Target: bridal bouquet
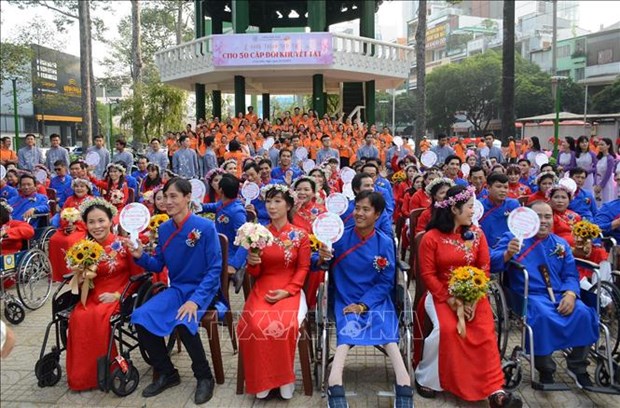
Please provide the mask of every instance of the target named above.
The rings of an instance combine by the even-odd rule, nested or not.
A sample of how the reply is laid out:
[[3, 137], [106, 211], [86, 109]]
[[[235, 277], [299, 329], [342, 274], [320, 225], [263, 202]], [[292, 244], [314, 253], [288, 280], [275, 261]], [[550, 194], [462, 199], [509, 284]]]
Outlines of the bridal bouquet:
[[72, 293], [76, 294], [80, 294], [80, 281], [82, 281], [81, 288], [81, 301], [84, 306], [87, 299], [88, 291], [94, 287], [93, 280], [97, 275], [97, 267], [99, 263], [103, 258], [105, 252], [102, 246], [96, 242], [88, 239], [82, 239], [69, 248], [65, 255], [65, 259], [67, 263], [67, 267], [75, 272], [69, 284]]
[[239, 229], [235, 238], [234, 245], [241, 246], [254, 253], [258, 253], [263, 249], [268, 246], [274, 241], [274, 237], [268, 229], [260, 224], [254, 223], [244, 223]]
[[448, 284], [448, 292], [457, 299], [457, 315], [458, 319], [457, 326], [457, 330], [460, 336], [464, 338], [466, 333], [464, 310], [464, 305], [473, 305], [487, 294], [489, 287], [489, 279], [484, 271], [478, 268], [471, 266], [463, 266], [457, 268], [452, 271]]

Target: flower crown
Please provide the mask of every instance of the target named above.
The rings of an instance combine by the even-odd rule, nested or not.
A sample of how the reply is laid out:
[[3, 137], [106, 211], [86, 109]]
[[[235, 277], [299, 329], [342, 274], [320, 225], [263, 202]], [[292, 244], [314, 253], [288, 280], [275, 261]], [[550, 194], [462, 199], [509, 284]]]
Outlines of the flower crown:
[[443, 177], [438, 177], [429, 183], [425, 188], [425, 191], [430, 197], [432, 189], [437, 185], [442, 184], [446, 184], [450, 186], [451, 187], [455, 185], [454, 181], [451, 179]]
[[317, 166], [316, 167], [312, 169], [309, 173], [310, 174], [314, 172], [315, 171], [320, 171], [326, 180], [330, 178], [332, 173], [329, 167]]
[[13, 211], [13, 208], [9, 205], [7, 201], [3, 200], [0, 200], [0, 204], [10, 215]]
[[556, 184], [557, 184], [559, 180], [556, 174], [552, 171], [546, 171], [537, 175], [536, 180], [535, 178], [535, 182], [537, 185], [544, 176], [549, 176], [549, 175], [553, 176], [553, 183]]
[[561, 190], [566, 192], [570, 200], [571, 199], [573, 198], [574, 192], [572, 191], [567, 187], [561, 184], [555, 184], [547, 191], [545, 195], [549, 200], [555, 191]]
[[82, 178], [76, 178], [72, 180], [71, 184], [71, 188], [74, 189], [76, 184], [82, 184], [86, 185], [92, 192], [92, 188], [93, 188], [92, 184], [89, 180]]
[[79, 207], [80, 212], [83, 216], [88, 209], [89, 208], [94, 205], [100, 205], [107, 208], [111, 211], [112, 217], [115, 217], [118, 212], [117, 208], [109, 202], [102, 198], [98, 197], [99, 198], [93, 198], [86, 201]]
[[225, 161], [224, 161], [220, 167], [220, 169], [224, 170], [225, 172], [225, 168], [229, 165], [227, 164], [235, 163], [236, 165], [237, 161], [234, 159], [229, 159]]
[[455, 205], [460, 202], [464, 202], [468, 201], [471, 197], [475, 196], [475, 187], [469, 185], [466, 189], [452, 197], [447, 198], [434, 204], [435, 208], [447, 208]]
[[219, 174], [222, 175], [226, 173], [223, 169], [224, 168], [215, 168], [208, 171], [205, 177], [205, 179], [209, 185], [215, 176]]
[[274, 189], [282, 193], [290, 196], [294, 200], [295, 204], [298, 200], [296, 192], [287, 186], [282, 184], [269, 184], [263, 187], [262, 187], [260, 191], [261, 195], [261, 199], [264, 201], [267, 195], [270, 191]]
[[118, 163], [109, 163], [106, 168], [108, 172], [111, 168], [115, 168], [116, 169], [124, 175], [125, 175], [126, 170], [124, 166]]

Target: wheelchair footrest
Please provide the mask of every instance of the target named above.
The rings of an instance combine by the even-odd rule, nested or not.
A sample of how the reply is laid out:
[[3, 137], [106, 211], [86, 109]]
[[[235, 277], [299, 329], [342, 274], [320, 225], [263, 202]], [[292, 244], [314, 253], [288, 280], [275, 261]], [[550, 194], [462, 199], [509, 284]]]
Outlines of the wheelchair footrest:
[[543, 391], [568, 391], [572, 389], [568, 386], [564, 384], [559, 383], [549, 384], [544, 384], [536, 381], [532, 383], [532, 388], [536, 390]]
[[620, 389], [615, 388], [611, 387], [599, 387], [593, 386], [591, 387], [583, 387], [584, 391], [592, 392], [597, 393], [615, 395], [620, 395]]

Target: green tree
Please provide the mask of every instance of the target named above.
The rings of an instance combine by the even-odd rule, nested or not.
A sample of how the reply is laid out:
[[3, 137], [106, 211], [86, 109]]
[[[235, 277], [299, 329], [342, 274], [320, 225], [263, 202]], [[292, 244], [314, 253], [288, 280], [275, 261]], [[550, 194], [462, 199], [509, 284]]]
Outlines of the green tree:
[[592, 98], [592, 111], [599, 114], [614, 113], [620, 112], [620, 79], [617, 79], [614, 83], [605, 87]]
[[[411, 125], [414, 121], [414, 114], [416, 103], [416, 99], [414, 93], [402, 92], [396, 95], [394, 103], [396, 112], [394, 117], [396, 126]], [[375, 117], [381, 119], [376, 122], [381, 122], [383, 126], [391, 127], [392, 123], [392, 117], [393, 105], [392, 94], [384, 91], [376, 93], [376, 108]]]
[[[451, 126], [455, 121], [455, 114], [458, 110], [458, 103], [456, 95], [460, 95], [461, 84], [458, 75], [459, 68], [457, 64], [448, 64], [435, 69], [428, 75], [426, 87], [426, 100], [428, 124], [429, 128], [449, 133]], [[416, 123], [419, 117], [416, 114]]]
[[27, 45], [9, 41], [2, 41], [0, 44], [0, 83], [16, 78], [20, 82], [30, 81], [31, 75], [31, 71], [30, 66], [33, 54], [31, 48]]

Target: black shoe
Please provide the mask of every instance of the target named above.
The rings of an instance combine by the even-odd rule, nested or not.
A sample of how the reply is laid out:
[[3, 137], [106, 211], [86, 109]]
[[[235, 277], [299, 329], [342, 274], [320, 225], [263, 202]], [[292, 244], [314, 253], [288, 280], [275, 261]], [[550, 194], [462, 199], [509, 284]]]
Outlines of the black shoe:
[[432, 399], [436, 397], [436, 391], [428, 387], [427, 387], [420, 385], [416, 380], [415, 384], [417, 393], [423, 398]]
[[540, 372], [539, 375], [539, 380], [541, 384], [555, 384], [555, 382], [554, 377], [552, 372]]
[[235, 294], [238, 294], [241, 290], [243, 286], [245, 275], [246, 269], [247, 268], [243, 267], [238, 269], [231, 279], [234, 281]]
[[395, 396], [393, 408], [414, 408], [413, 397], [413, 389], [409, 386], [403, 386], [395, 385]]
[[145, 388], [142, 393], [143, 397], [147, 398], [155, 396], [167, 389], [180, 384], [180, 377], [178, 371], [175, 369], [172, 373], [165, 375], [163, 374], [159, 376], [159, 378]]
[[213, 377], [209, 379], [198, 379], [195, 394], [194, 400], [196, 405], [199, 405], [208, 402], [212, 398], [215, 384]]
[[523, 404], [521, 399], [511, 393], [504, 391], [499, 391], [488, 397], [490, 408], [521, 408]]
[[571, 371], [572, 370], [567, 370], [569, 376], [574, 379], [578, 388], [582, 389], [592, 387], [594, 386], [587, 372], [581, 373], [578, 374]]

